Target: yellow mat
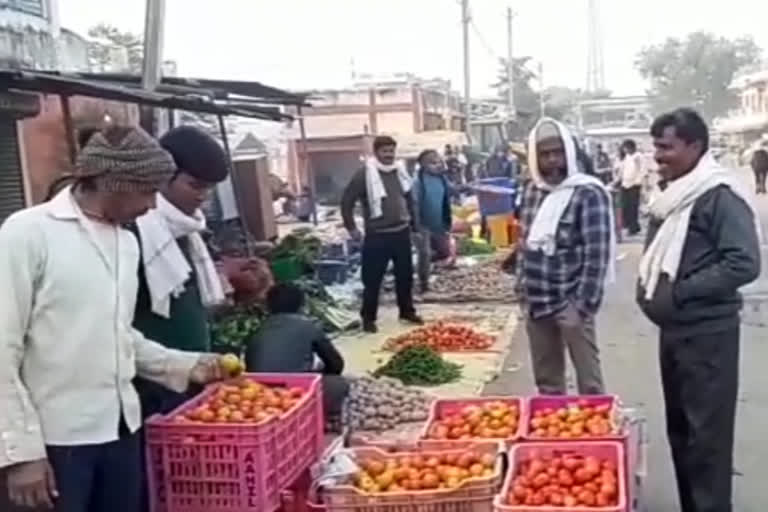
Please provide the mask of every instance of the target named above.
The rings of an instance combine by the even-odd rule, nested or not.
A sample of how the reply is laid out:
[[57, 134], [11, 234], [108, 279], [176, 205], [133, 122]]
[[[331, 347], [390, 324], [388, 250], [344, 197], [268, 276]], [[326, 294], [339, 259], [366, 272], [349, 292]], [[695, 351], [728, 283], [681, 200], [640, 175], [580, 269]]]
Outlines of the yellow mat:
[[[508, 351], [511, 336], [517, 324], [516, 305], [481, 304], [456, 304], [446, 305], [432, 304], [420, 306], [419, 312], [427, 322], [440, 320], [471, 325], [474, 329], [498, 336], [496, 342], [489, 351], [466, 353], [448, 353], [443, 355], [445, 359], [462, 365], [462, 376], [460, 380], [445, 385], [421, 388], [438, 397], [463, 397], [479, 395], [486, 383], [494, 379], [500, 372]], [[381, 348], [387, 339], [413, 329], [413, 326], [402, 325], [397, 319], [397, 310], [393, 307], [381, 307], [379, 314], [379, 333], [373, 334], [350, 333], [335, 339], [334, 343], [345, 358], [345, 374], [360, 375], [373, 371], [385, 363], [393, 354]]]

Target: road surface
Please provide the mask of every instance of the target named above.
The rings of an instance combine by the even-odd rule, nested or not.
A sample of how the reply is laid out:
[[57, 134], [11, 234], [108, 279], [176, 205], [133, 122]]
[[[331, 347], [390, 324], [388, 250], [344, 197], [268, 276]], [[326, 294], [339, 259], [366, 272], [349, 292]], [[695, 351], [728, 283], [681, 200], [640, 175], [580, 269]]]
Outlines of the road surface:
[[[642, 249], [638, 240], [620, 244], [617, 282], [607, 290], [603, 308], [598, 317], [598, 333], [606, 382], [610, 391], [619, 394], [627, 405], [642, 407], [647, 415], [650, 440], [648, 452], [648, 476], [643, 494], [648, 512], [663, 512], [679, 510], [670, 456], [666, 441], [663, 413], [663, 403], [657, 355], [657, 329], [645, 319], [634, 302], [636, 271]], [[734, 510], [741, 512], [763, 512], [766, 494], [763, 462], [768, 458], [768, 445], [765, 441], [765, 427], [768, 423], [768, 374], [764, 366], [768, 356], [768, 270], [764, 270], [759, 280], [744, 289], [745, 305], [741, 342], [741, 382], [738, 408], [734, 475]], [[512, 350], [505, 365], [506, 371], [486, 388], [485, 394], [508, 393], [531, 393], [533, 389], [526, 334], [519, 328], [512, 341]], [[768, 196], [761, 196], [756, 200], [763, 227], [764, 239], [768, 243]], [[763, 247], [763, 269], [768, 269], [768, 246]], [[739, 174], [752, 185], [751, 175], [744, 169]]]

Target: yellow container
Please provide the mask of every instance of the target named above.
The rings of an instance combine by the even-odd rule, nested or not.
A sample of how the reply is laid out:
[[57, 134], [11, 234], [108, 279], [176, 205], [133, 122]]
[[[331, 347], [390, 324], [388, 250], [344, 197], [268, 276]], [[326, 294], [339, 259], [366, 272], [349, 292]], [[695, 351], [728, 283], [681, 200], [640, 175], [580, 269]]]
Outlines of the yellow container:
[[510, 244], [508, 226], [508, 215], [504, 214], [501, 215], [487, 216], [487, 227], [489, 235], [489, 243], [493, 246], [499, 248], [504, 247], [508, 247]]
[[481, 226], [477, 225], [473, 225], [471, 226], [472, 234], [472, 238], [477, 239], [481, 239], [481, 233], [482, 229]]

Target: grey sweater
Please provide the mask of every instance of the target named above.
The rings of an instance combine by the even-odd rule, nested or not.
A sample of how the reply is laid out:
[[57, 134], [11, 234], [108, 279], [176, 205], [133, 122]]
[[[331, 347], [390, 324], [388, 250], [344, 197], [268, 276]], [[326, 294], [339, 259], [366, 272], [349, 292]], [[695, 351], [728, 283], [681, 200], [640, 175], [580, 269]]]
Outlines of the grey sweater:
[[354, 210], [357, 203], [362, 203], [364, 221], [366, 234], [378, 232], [385, 233], [397, 232], [407, 228], [414, 223], [412, 194], [403, 192], [397, 173], [398, 172], [380, 173], [383, 185], [386, 191], [386, 196], [382, 201], [382, 216], [372, 220], [367, 196], [366, 177], [366, 171], [364, 167], [356, 173], [344, 191], [341, 203], [341, 210], [345, 228], [350, 231], [356, 227], [354, 219]]
[[[651, 300], [645, 300], [643, 288], [638, 286], [637, 301], [647, 317], [670, 336], [678, 336], [682, 338], [721, 331], [738, 326], [742, 299], [738, 289], [757, 278], [760, 273], [760, 250], [752, 212], [748, 205], [727, 186], [719, 186], [701, 196], [694, 204], [677, 278], [674, 282], [670, 282], [666, 273], [662, 275]], [[651, 243], [661, 225], [661, 220], [651, 219], [646, 242], [646, 247]]]

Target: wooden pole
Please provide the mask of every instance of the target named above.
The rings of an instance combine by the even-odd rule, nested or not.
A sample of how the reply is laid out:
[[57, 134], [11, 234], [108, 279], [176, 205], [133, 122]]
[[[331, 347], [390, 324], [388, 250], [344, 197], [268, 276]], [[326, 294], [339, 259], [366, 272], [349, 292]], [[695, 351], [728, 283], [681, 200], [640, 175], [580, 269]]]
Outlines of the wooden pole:
[[[165, 0], [147, 0], [146, 5], [144, 39], [144, 57], [142, 79], [142, 88], [149, 91], [155, 90], [161, 81], [161, 69], [163, 45], [165, 9]], [[158, 118], [153, 107], [146, 106], [141, 109], [141, 124], [148, 133], [159, 136]]]
[[217, 117], [220, 131], [220, 135], [222, 140], [227, 157], [227, 161], [229, 168], [230, 178], [230, 182], [232, 186], [240, 225], [244, 233], [246, 241], [246, 252], [249, 257], [253, 257], [253, 248], [251, 242], [252, 234], [250, 231], [243, 204], [240, 188], [237, 183], [235, 172], [223, 115], [219, 114]]
[[77, 140], [73, 124], [69, 99], [69, 96], [65, 95], [60, 95], [59, 98], [62, 111], [70, 163], [74, 166], [78, 153]]
[[301, 105], [297, 105], [297, 114], [299, 122], [301, 141], [301, 158], [302, 158], [304, 174], [308, 182], [310, 193], [310, 198], [312, 209], [312, 217], [313, 223], [316, 227], [318, 224], [317, 211], [315, 178], [309, 159], [305, 126]]

